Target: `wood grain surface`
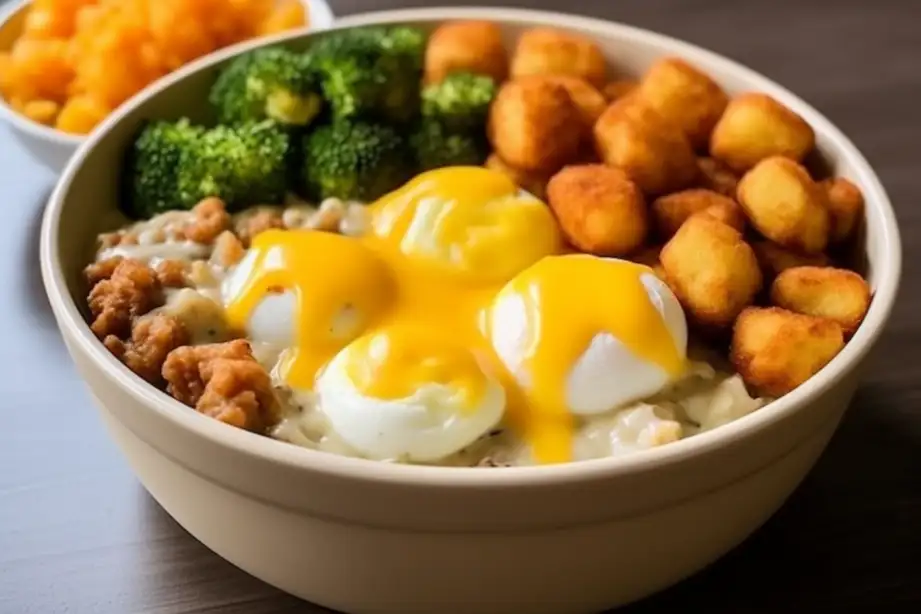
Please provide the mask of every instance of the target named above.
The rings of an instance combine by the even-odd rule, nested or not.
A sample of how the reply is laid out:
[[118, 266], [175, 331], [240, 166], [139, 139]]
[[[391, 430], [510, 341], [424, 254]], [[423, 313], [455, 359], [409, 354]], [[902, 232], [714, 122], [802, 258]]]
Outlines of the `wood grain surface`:
[[[621, 21], [683, 38], [739, 60], [801, 94], [847, 133], [875, 167], [896, 206], [907, 256], [901, 298], [846, 420], [819, 465], [782, 511], [749, 541], [708, 570], [665, 593], [622, 611], [628, 614], [671, 612], [742, 613], [753, 612], [921, 612], [921, 362], [916, 355], [921, 343], [921, 289], [916, 282], [921, 271], [921, 58], [921, 3], [916, 0], [521, 0], [503, 4], [566, 10]], [[0, 183], [4, 223], [0, 225], [0, 274], [5, 286], [0, 309], [0, 602], [0, 614], [92, 613], [97, 614], [213, 612], [267, 614], [325, 611], [273, 590], [215, 556], [176, 525], [142, 489], [108, 439], [60, 341], [39, 280], [37, 240], [38, 219], [54, 178], [27, 159], [0, 127]], [[338, 14], [401, 6], [435, 4], [421, 0], [332, 0]]]

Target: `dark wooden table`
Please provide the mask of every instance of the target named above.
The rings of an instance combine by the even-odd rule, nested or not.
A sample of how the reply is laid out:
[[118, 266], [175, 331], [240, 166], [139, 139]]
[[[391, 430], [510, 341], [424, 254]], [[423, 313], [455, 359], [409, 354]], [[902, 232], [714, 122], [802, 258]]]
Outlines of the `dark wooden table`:
[[[921, 363], [916, 352], [921, 346], [921, 288], [915, 283], [921, 273], [921, 209], [917, 202], [921, 188], [921, 3], [916, 0], [779, 0], [754, 2], [731, 0], [523, 0], [505, 3], [575, 11], [641, 26], [683, 38], [740, 60], [801, 94], [849, 134], [879, 172], [899, 215], [906, 255], [902, 296], [848, 417], [817, 468], [782, 511], [749, 541], [713, 567], [668, 592], [624, 610], [632, 614], [666, 612], [746, 613], [751, 612], [868, 612], [884, 614], [918, 610], [921, 598]], [[0, 277], [4, 282], [0, 318], [0, 614], [100, 614], [214, 612], [255, 614], [323, 611], [272, 589], [219, 559], [175, 524], [142, 489], [108, 439], [59, 339], [39, 281], [37, 239], [40, 214], [54, 178], [26, 159], [0, 128], [0, 179], [3, 222], [0, 226]], [[333, 0], [339, 15], [383, 7], [434, 4], [421, 0]]]

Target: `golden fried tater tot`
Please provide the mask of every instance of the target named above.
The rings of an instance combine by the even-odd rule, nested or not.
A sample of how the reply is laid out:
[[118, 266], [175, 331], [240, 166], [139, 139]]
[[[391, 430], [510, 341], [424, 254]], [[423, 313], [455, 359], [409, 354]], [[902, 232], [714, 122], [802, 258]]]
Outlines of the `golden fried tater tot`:
[[803, 266], [790, 268], [780, 273], [774, 281], [771, 288], [771, 301], [774, 305], [802, 314], [826, 318], [837, 322], [842, 328], [845, 334], [850, 335], [856, 330], [869, 307], [871, 295], [869, 285], [861, 276], [850, 270], [828, 267]]
[[643, 100], [662, 115], [678, 125], [684, 132], [694, 148], [705, 148], [709, 141], [711, 132], [725, 110], [728, 103], [728, 97], [719, 85], [708, 76], [685, 61], [674, 57], [668, 57], [660, 60], [652, 65], [640, 83], [637, 93]]
[[642, 245], [648, 230], [647, 210], [642, 193], [623, 171], [602, 165], [590, 165], [568, 166], [552, 177], [547, 187], [548, 200], [568, 241], [580, 250], [602, 256], [625, 256]]
[[606, 61], [598, 45], [590, 38], [551, 27], [534, 27], [521, 34], [512, 56], [510, 73], [513, 78], [531, 75], [563, 74], [582, 78], [600, 89], [606, 81]]
[[663, 248], [660, 257], [669, 284], [683, 305], [696, 322], [712, 327], [728, 327], [745, 307], [751, 305], [762, 284], [762, 276], [754, 253], [737, 230], [709, 216], [693, 215], [679, 228], [677, 232]]
[[463, 71], [487, 75], [500, 82], [506, 78], [508, 71], [508, 57], [502, 41], [501, 30], [495, 23], [484, 21], [455, 21], [439, 26], [430, 36], [425, 55], [425, 80], [430, 83], [436, 83], [452, 72]]
[[742, 178], [738, 187], [738, 200], [752, 224], [765, 237], [787, 248], [807, 254], [817, 254], [823, 251], [828, 243], [830, 226], [829, 214], [824, 193], [801, 165], [785, 157], [775, 156], [761, 161]]
[[712, 132], [710, 143], [710, 154], [737, 172], [743, 172], [753, 167], [760, 161], [772, 156], [784, 156], [799, 162], [815, 147], [815, 136], [811, 127], [798, 115], [771, 97], [758, 93], [747, 93], [732, 99]]
[[841, 328], [836, 322], [822, 318], [794, 313], [777, 307], [764, 308], [751, 307], [741, 313], [735, 323], [730, 352], [731, 361], [746, 383], [762, 394], [779, 397], [793, 390], [815, 374], [833, 359], [844, 346], [844, 339]]
[[494, 149], [503, 160], [517, 168], [528, 171], [553, 172], [578, 158], [586, 131], [582, 116], [564, 86], [542, 80], [527, 79], [506, 82], [500, 89], [491, 106], [489, 122], [489, 136]]
[[829, 210], [831, 218], [831, 229], [830, 240], [835, 243], [842, 243], [849, 239], [853, 234], [864, 207], [863, 195], [857, 186], [845, 178], [833, 178], [819, 182], [820, 187], [826, 192], [826, 204]]

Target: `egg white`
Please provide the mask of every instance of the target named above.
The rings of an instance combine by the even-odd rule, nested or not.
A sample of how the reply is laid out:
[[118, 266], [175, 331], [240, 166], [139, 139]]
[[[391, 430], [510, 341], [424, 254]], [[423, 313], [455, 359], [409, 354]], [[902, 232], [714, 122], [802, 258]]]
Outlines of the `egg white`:
[[[587, 348], [569, 369], [565, 386], [565, 401], [570, 412], [580, 415], [590, 415], [606, 412], [654, 395], [670, 383], [671, 378], [665, 370], [638, 357], [610, 332], [598, 331]], [[541, 314], [531, 312], [525, 299], [516, 293], [502, 293], [490, 311], [489, 331], [494, 350], [525, 392], [531, 387], [531, 375], [528, 371], [525, 359], [529, 349], [536, 340], [530, 337]], [[687, 345], [687, 325], [683, 311], [676, 297], [664, 283], [651, 273], [644, 273], [640, 278], [653, 304], [662, 316], [680, 355], [685, 356]]]
[[[297, 307], [295, 294], [290, 290], [279, 293], [267, 294], [256, 305], [250, 314], [245, 327], [246, 336], [252, 341], [282, 348], [294, 347], [296, 343], [295, 323], [297, 319]], [[360, 334], [363, 321], [361, 314], [353, 306], [344, 304], [329, 324], [329, 331], [332, 338], [348, 341]], [[222, 300], [225, 307], [242, 292], [256, 258], [255, 252], [250, 251], [224, 281], [221, 288]], [[267, 258], [266, 267], [272, 263]]]
[[451, 455], [471, 444], [497, 425], [503, 415], [505, 407], [505, 391], [498, 382], [489, 377], [484, 395], [474, 408], [466, 407], [460, 390], [440, 383], [423, 383], [409, 397], [393, 400], [367, 396], [358, 390], [347, 372], [346, 365], [352, 360], [363, 359], [353, 355], [354, 349], [351, 345], [341, 351], [323, 370], [316, 383], [318, 406], [338, 437], [365, 457], [378, 460], [398, 459], [414, 462], [435, 462]]

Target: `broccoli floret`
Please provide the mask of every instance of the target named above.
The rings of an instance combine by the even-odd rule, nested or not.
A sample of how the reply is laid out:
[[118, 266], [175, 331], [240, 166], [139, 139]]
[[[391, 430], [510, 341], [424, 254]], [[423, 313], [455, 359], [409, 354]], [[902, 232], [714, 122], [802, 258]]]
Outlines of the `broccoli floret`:
[[483, 164], [488, 154], [488, 147], [484, 136], [469, 132], [454, 132], [445, 127], [441, 122], [431, 119], [424, 119], [414, 133], [410, 140], [416, 164], [420, 170], [428, 170], [448, 166], [478, 166]]
[[233, 126], [220, 125], [208, 130], [188, 148], [180, 161], [178, 172], [178, 188], [180, 200], [184, 206], [190, 206], [206, 197], [219, 196], [231, 210], [259, 203], [279, 203], [286, 192], [290, 151], [290, 140], [286, 131], [272, 120], [265, 120], [261, 122], [241, 124]]
[[136, 139], [131, 153], [127, 182], [130, 186], [129, 211], [137, 217], [149, 217], [168, 210], [189, 209], [205, 197], [219, 196], [231, 210], [255, 204], [281, 202], [287, 188], [289, 167], [292, 154], [288, 132], [271, 120], [227, 126], [223, 125], [208, 129], [190, 124], [187, 119], [174, 122], [159, 121], [148, 124]]
[[174, 208], [186, 206], [179, 195], [178, 184], [178, 172], [180, 161], [202, 136], [205, 131], [203, 127], [191, 125], [187, 120], [183, 119], [175, 122], [162, 121], [151, 122], [144, 127], [135, 141], [129, 159], [128, 181], [130, 194], [126, 202], [129, 206], [131, 215], [138, 217], [149, 217]]
[[425, 44], [425, 37], [420, 30], [408, 27], [367, 27], [331, 33], [317, 42], [311, 50], [322, 76], [323, 93], [331, 106], [335, 119], [369, 118], [386, 121], [403, 122], [410, 120], [418, 113], [420, 85]]
[[424, 117], [436, 119], [453, 130], [484, 130], [489, 108], [497, 89], [495, 81], [491, 77], [465, 72], [450, 73], [442, 82], [427, 85], [422, 92], [422, 113]]
[[395, 129], [387, 125], [361, 122], [337, 121], [329, 125], [320, 127], [305, 137], [304, 146], [303, 178], [307, 194], [319, 200], [331, 197], [369, 202], [374, 200], [398, 187], [410, 177], [413, 171], [405, 141]]
[[300, 54], [280, 48], [269, 48], [254, 51], [240, 56], [230, 62], [217, 78], [210, 92], [209, 100], [216, 110], [219, 121], [223, 123], [234, 123], [272, 119], [282, 124], [296, 126], [307, 126], [321, 110], [322, 102], [319, 73], [313, 68], [310, 54]]

